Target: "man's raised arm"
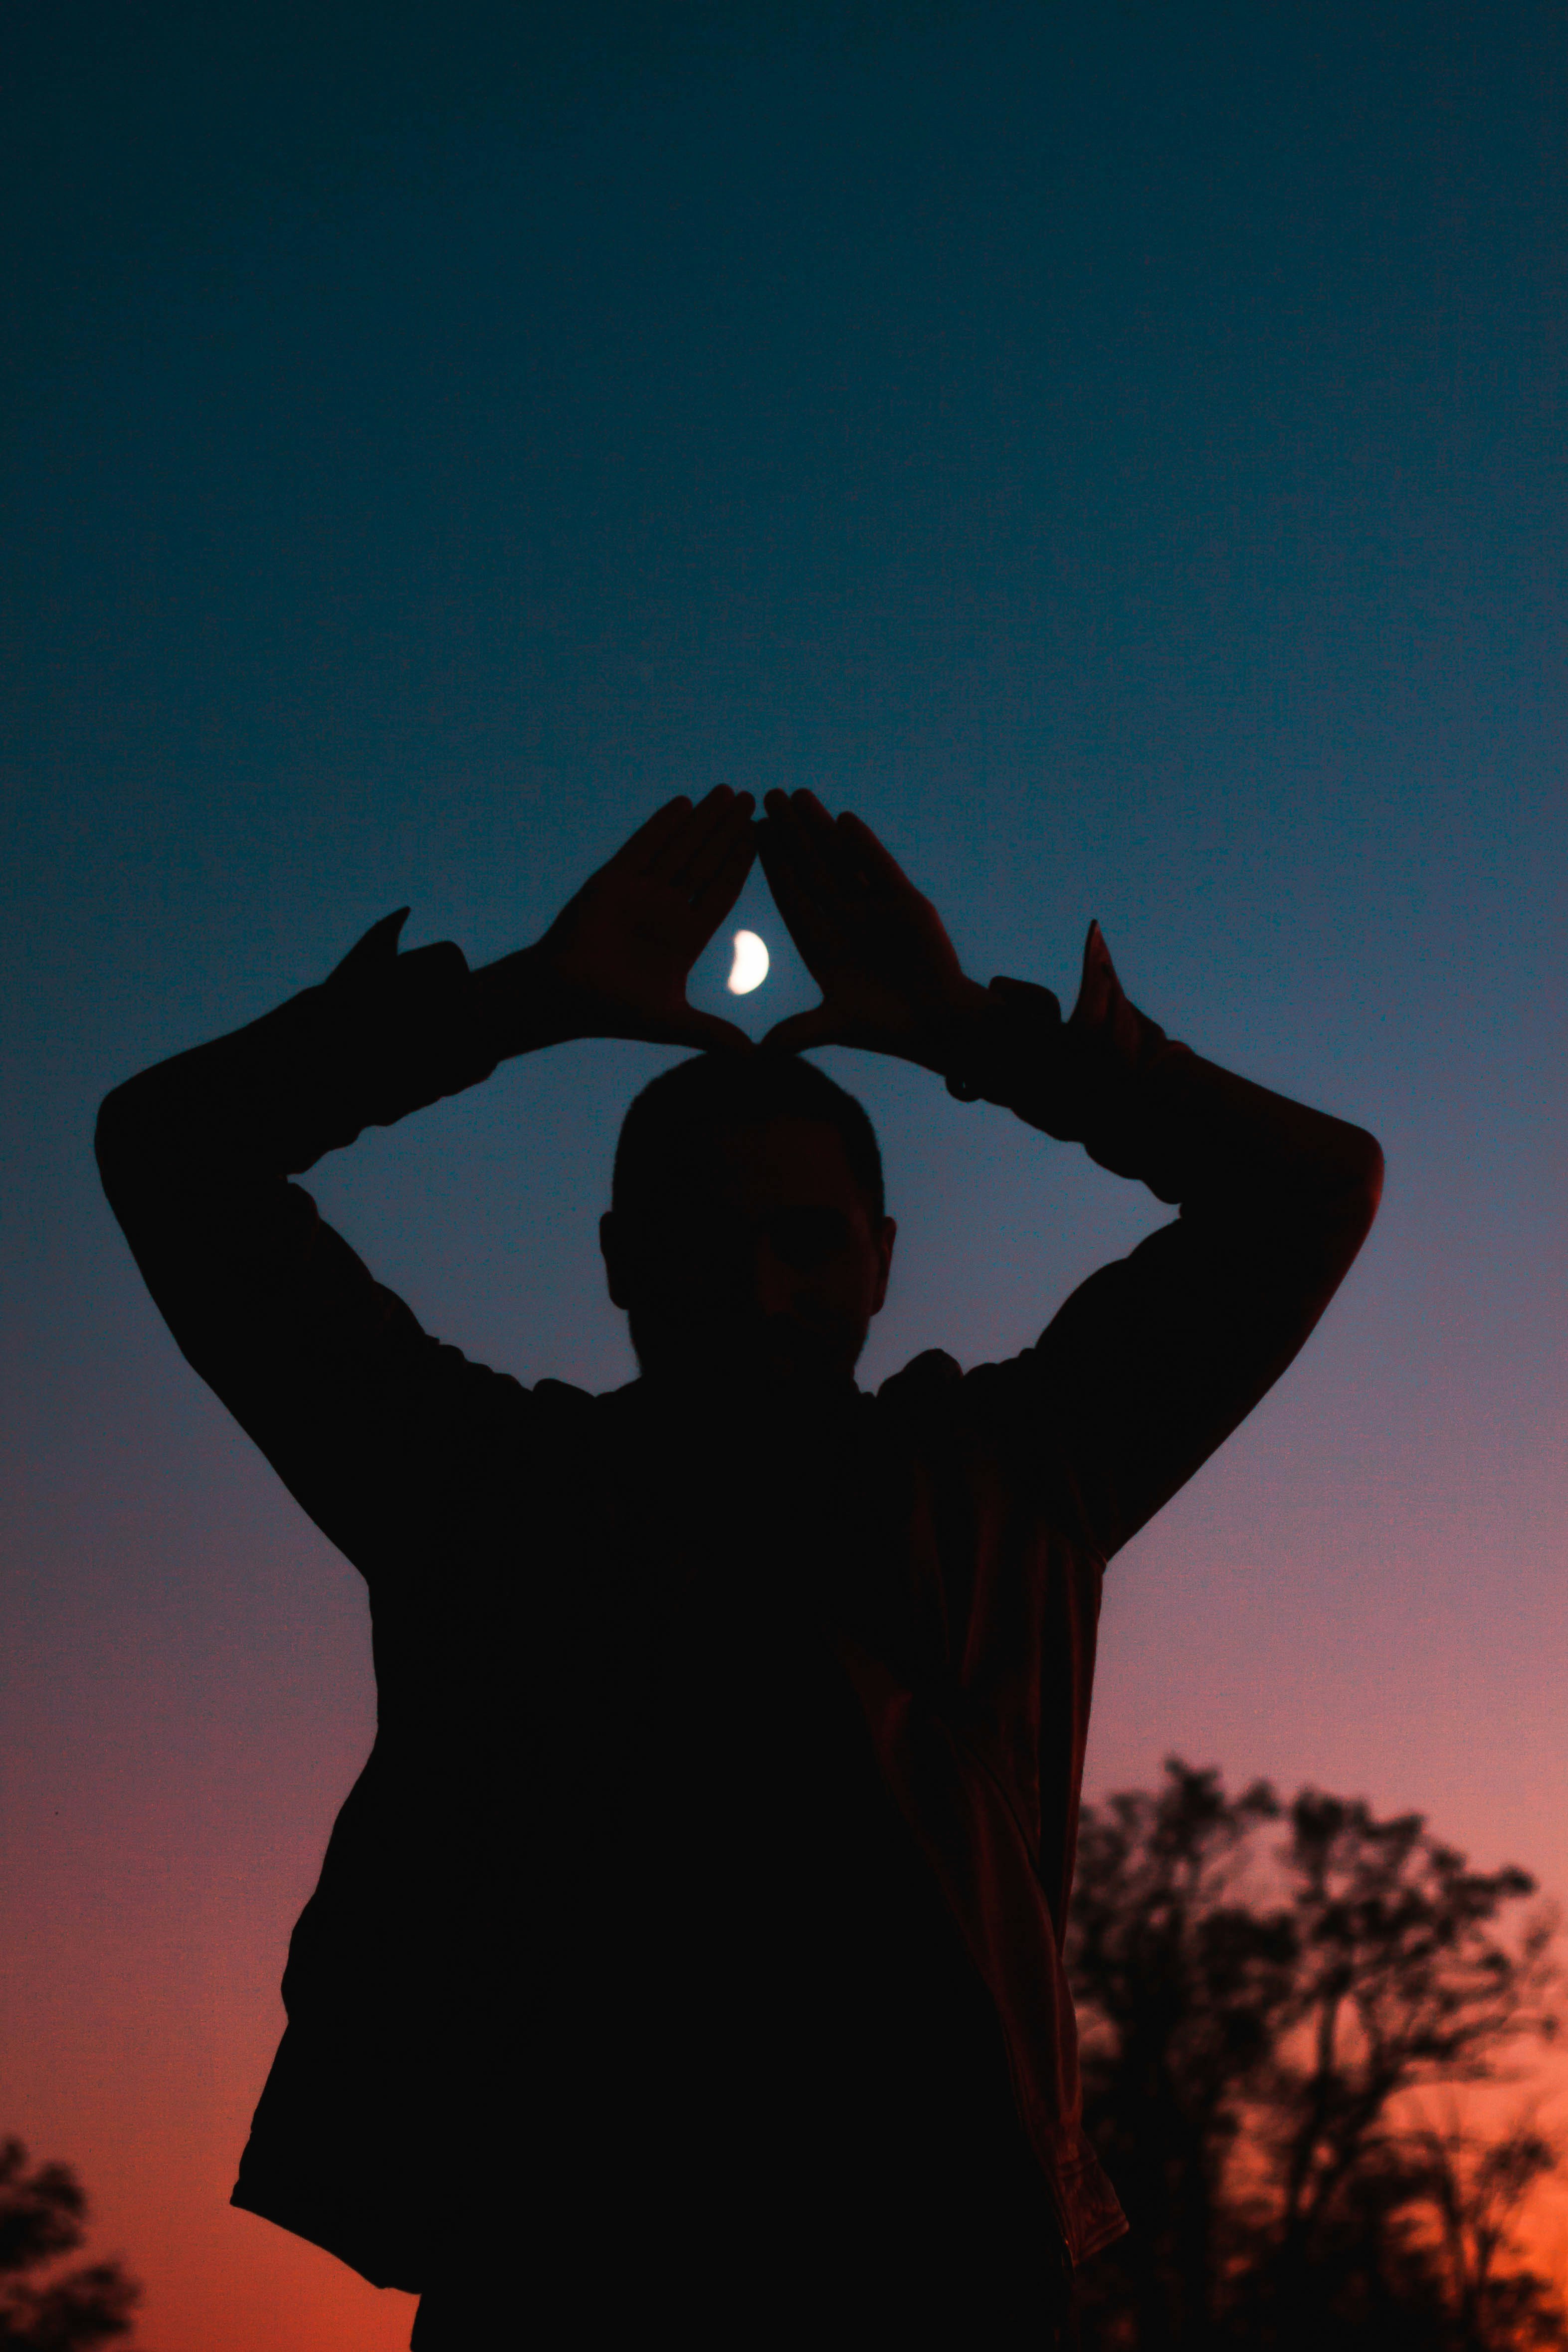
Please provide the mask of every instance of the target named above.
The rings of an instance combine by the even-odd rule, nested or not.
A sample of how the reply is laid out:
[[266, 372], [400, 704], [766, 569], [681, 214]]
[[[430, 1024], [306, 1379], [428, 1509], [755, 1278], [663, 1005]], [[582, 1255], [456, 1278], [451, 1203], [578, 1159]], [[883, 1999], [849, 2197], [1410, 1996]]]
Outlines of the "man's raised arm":
[[1035, 1349], [993, 1373], [1009, 1379], [1026, 1414], [1044, 1402], [1068, 1453], [1089, 1536], [1106, 1558], [1130, 1538], [1238, 1423], [1299, 1351], [1352, 1263], [1376, 1213], [1383, 1155], [1370, 1134], [1224, 1071], [1173, 1043], [1124, 997], [1097, 925], [1090, 928], [1078, 1005], [1065, 1023], [1049, 991], [1007, 979], [983, 989], [965, 976], [937, 915], [865, 826], [849, 814], [834, 820], [807, 794], [769, 795], [762, 853], [771, 886], [823, 994], [822, 1005], [781, 1025], [764, 1044], [847, 1043], [901, 1055], [942, 1075], [955, 1097], [1001, 1103], [1048, 1135], [1081, 1143], [1102, 1167], [1142, 1181], [1182, 1213], [1121, 1261], [1102, 1269], [1072, 1294]]
[[1078, 1007], [1065, 1024], [1049, 992], [1016, 982], [993, 982], [989, 1017], [974, 1022], [947, 1080], [955, 1094], [1002, 1103], [1047, 1134], [1081, 1143], [1102, 1167], [1143, 1182], [1181, 1214], [1078, 1287], [1018, 1367], [1032, 1389], [1045, 1391], [1069, 1452], [1089, 1530], [1105, 1558], [1126, 1543], [1228, 1435], [1287, 1368], [1321, 1316], [1372, 1226], [1382, 1190], [1383, 1153], [1366, 1131], [1249, 1082], [1173, 1043], [1124, 997], [1097, 925], [1089, 931]]
[[449, 1512], [474, 1445], [484, 1444], [493, 1406], [519, 1391], [427, 1337], [404, 1304], [377, 1284], [290, 1178], [360, 1134], [486, 1078], [501, 1057], [590, 1034], [743, 1046], [742, 1033], [685, 1004], [689, 968], [735, 899], [752, 859], [749, 798], [720, 789], [694, 810], [684, 798], [666, 805], [590, 880], [537, 945], [475, 974], [449, 943], [398, 954], [401, 912], [378, 922], [330, 977], [244, 1029], [163, 1062], [112, 1091], [100, 1110], [96, 1145], [106, 1191], [153, 1297], [186, 1357], [219, 1394], [320, 1526], [368, 1575]]

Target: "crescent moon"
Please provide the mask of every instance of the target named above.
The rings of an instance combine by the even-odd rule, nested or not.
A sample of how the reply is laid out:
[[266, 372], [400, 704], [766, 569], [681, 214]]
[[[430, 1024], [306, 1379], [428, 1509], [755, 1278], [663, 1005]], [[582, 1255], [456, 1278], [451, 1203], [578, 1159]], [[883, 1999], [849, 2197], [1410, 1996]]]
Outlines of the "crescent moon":
[[742, 929], [734, 934], [732, 964], [726, 984], [729, 991], [736, 994], [749, 993], [760, 985], [767, 976], [770, 963], [768, 950], [761, 938], [752, 931]]

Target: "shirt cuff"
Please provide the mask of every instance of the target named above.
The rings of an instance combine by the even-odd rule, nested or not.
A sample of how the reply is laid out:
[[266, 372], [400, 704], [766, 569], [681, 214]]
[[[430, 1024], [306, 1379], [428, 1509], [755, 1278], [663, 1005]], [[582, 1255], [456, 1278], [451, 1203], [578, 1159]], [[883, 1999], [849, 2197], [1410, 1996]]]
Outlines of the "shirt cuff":
[[1012, 1110], [1025, 1121], [1057, 1139], [1081, 1143], [1099, 1165], [1145, 1182], [1166, 1201], [1180, 1197], [1171, 1148], [1176, 1139], [1169, 1113], [1168, 1076], [1191, 1055], [1130, 1002], [1114, 980], [1095, 1017], [1079, 1008], [1065, 1022], [1056, 995], [1034, 983], [999, 975], [989, 982], [987, 1007], [966, 1024], [946, 1075], [947, 1090], [961, 1101], [984, 1099]]

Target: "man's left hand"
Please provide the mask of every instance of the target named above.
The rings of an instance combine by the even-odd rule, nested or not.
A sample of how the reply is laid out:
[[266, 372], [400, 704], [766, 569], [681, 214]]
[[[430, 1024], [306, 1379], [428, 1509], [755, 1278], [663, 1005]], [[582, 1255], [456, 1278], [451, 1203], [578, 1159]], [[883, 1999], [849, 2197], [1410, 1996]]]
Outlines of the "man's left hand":
[[791, 794], [768, 793], [757, 836], [764, 875], [795, 945], [823, 995], [819, 1006], [778, 1023], [761, 1042], [764, 1048], [794, 1050], [835, 1043], [896, 1055], [944, 1071], [967, 1017], [987, 1003], [987, 992], [966, 977], [936, 909], [913, 886], [870, 829], [848, 812], [834, 819], [808, 790]]

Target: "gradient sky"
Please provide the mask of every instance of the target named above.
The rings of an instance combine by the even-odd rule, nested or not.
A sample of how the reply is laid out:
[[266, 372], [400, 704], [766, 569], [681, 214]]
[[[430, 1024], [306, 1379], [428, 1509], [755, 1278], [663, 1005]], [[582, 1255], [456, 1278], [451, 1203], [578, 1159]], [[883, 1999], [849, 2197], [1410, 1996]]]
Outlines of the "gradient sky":
[[[1564, 24], [1555, 2], [957, 5], [185, 5], [33, 0], [12, 14], [5, 178], [5, 2126], [82, 2168], [101, 2227], [149, 2284], [144, 2338], [160, 2352], [393, 2352], [412, 2308], [224, 2201], [275, 2040], [285, 1942], [374, 1720], [363, 1591], [174, 1353], [96, 1186], [90, 1123], [109, 1085], [317, 979], [389, 907], [480, 961], [533, 938], [585, 873], [671, 791], [805, 784], [868, 818], [942, 910], [967, 965], [1072, 989], [1084, 926], [1098, 914], [1131, 993], [1179, 1037], [1378, 1133], [1390, 1168], [1382, 1223], [1305, 1357], [1213, 1465], [1116, 1563], [1108, 1588], [1090, 1791], [1150, 1781], [1166, 1753], [1417, 1809], [1484, 1865], [1517, 1859], [1568, 1896], [1563, 783]], [[608, 1044], [550, 1052], [318, 1171], [321, 1202], [430, 1325], [491, 1362], [608, 1387], [631, 1370], [594, 1245], [619, 1110], [664, 1055]], [[1073, 1280], [1164, 1214], [1145, 1194], [902, 1066], [829, 1055], [881, 1126], [901, 1255], [867, 1377], [935, 1342], [972, 1363], [1026, 1344]], [[758, 880], [739, 908], [776, 959], [743, 1016], [757, 1028], [810, 994]], [[694, 993], [724, 1005], [717, 952]]]

